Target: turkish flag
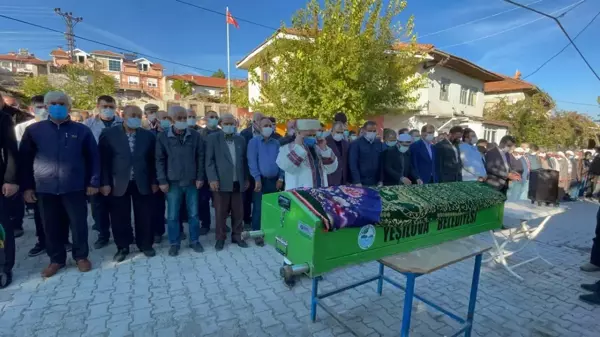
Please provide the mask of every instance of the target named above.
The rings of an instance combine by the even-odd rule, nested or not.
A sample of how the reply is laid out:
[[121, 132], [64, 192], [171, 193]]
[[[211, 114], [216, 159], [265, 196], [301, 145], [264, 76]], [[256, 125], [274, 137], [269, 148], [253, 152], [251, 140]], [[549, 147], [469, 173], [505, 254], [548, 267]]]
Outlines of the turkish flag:
[[231, 24], [235, 26], [235, 28], [239, 28], [239, 24], [238, 23], [235, 19], [228, 10], [226, 16], [226, 20], [227, 24]]

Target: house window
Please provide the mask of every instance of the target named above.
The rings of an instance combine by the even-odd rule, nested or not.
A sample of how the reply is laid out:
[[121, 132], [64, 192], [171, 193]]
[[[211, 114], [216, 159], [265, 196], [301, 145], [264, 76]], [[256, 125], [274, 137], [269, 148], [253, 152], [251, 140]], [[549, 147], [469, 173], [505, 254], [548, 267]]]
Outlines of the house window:
[[204, 105], [204, 110], [205, 114], [210, 111], [212, 111], [212, 105]]
[[189, 109], [193, 110], [195, 113], [197, 110], [197, 105], [195, 104], [190, 104]]
[[477, 90], [473, 88], [472, 87], [469, 91], [468, 96], [468, 100], [467, 104], [470, 106], [475, 106], [476, 102], [476, 100]]
[[108, 70], [111, 71], [121, 71], [121, 62], [118, 60], [109, 60], [108, 65]]
[[466, 87], [462, 86], [461, 85], [460, 100], [460, 104], [467, 104], [468, 89]]
[[77, 62], [80, 63], [84, 63], [85, 61], [85, 56], [81, 55], [78, 55], [77, 58]]
[[135, 84], [135, 85], [139, 84], [139, 77], [135, 76], [128, 76], [128, 83], [131, 84]]
[[139, 65], [138, 63], [138, 70], [146, 72], [147, 70], [148, 72], [148, 64], [144, 63], [140, 63]]
[[10, 68], [11, 67], [11, 63], [10, 62], [2, 61], [4, 62], [0, 62], [0, 66], [7, 68]]
[[228, 106], [226, 105], [223, 105], [219, 106], [219, 113], [221, 114], [230, 112], [229, 111]]
[[148, 88], [149, 87], [154, 88], [158, 87], [158, 83], [157, 79], [152, 78], [148, 78], [147, 81]]
[[440, 85], [440, 95], [439, 99], [442, 101], [449, 101], [449, 94], [450, 80], [443, 78], [442, 79]]
[[496, 136], [497, 130], [495, 129], [484, 128], [484, 139], [491, 143], [495, 143], [496, 141]]
[[23, 63], [19, 63], [21, 62], [17, 63], [16, 64], [16, 68], [18, 69], [22, 69], [26, 68], [26, 65]]

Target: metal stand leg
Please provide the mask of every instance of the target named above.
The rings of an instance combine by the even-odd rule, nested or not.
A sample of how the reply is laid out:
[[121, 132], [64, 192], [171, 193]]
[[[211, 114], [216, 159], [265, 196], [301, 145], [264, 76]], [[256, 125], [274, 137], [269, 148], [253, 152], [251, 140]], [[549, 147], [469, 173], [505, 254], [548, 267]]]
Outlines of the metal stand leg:
[[382, 293], [383, 283], [384, 269], [384, 265], [381, 263], [379, 263], [379, 276], [377, 286], [377, 292], [381, 297]]
[[312, 279], [312, 283], [311, 304], [311, 321], [314, 323], [316, 319], [316, 314], [318, 298], [317, 296], [318, 292], [318, 285], [319, 279], [315, 277], [315, 278]]
[[468, 327], [466, 328], [464, 336], [466, 337], [470, 337], [471, 335], [475, 310], [478, 289], [480, 273], [481, 266], [482, 260], [482, 254], [478, 254], [475, 259], [475, 263], [473, 272], [471, 289], [468, 309], [467, 320]]
[[414, 291], [416, 275], [412, 273], [407, 273], [406, 276], [407, 277], [406, 284], [404, 304], [401, 331], [401, 337], [408, 337], [409, 335], [411, 319], [413, 299], [414, 295]]

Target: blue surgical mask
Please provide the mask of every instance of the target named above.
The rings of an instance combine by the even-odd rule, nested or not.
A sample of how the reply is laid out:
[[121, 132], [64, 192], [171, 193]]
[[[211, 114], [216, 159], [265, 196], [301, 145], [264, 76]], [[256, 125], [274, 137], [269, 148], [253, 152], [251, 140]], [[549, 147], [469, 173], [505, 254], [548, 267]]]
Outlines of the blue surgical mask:
[[349, 130], [344, 130], [343, 133], [345, 137], [348, 137], [349, 135]]
[[304, 145], [308, 147], [314, 147], [317, 141], [316, 137], [306, 137], [304, 138], [303, 139]]
[[413, 138], [413, 142], [415, 142], [419, 140], [420, 138], [420, 136], [414, 136]]
[[167, 119], [164, 119], [160, 121], [160, 124], [161, 128], [166, 129], [167, 129], [171, 126], [171, 122]]
[[273, 132], [273, 128], [271, 127], [263, 127], [261, 132], [263, 137], [269, 137], [271, 136]]
[[68, 114], [67, 107], [63, 105], [49, 105], [48, 110], [49, 115], [54, 119], [58, 120], [62, 120], [66, 118]]
[[376, 137], [376, 132], [366, 132], [364, 136], [366, 140], [368, 140], [370, 142], [374, 141]]
[[236, 129], [234, 125], [223, 125], [222, 128], [223, 132], [228, 135], [234, 134]]
[[316, 133], [316, 137], [319, 138], [323, 138], [323, 132], [321, 131], [317, 131]]
[[386, 144], [388, 147], [392, 147], [396, 145], [397, 143], [397, 141], [387, 141]]
[[141, 119], [139, 118], [133, 117], [126, 119], [126, 126], [132, 129], [136, 129], [140, 127], [141, 127]]
[[174, 127], [178, 130], [185, 130], [188, 126], [186, 121], [176, 121], [174, 125]]
[[431, 142], [434, 140], [434, 135], [432, 134], [428, 134], [425, 138], [426, 141]]
[[322, 136], [322, 138], [324, 138], [328, 137], [331, 133], [330, 131], [323, 131]]
[[401, 146], [403, 145], [399, 146], [399, 151], [402, 153], [404, 153], [408, 151], [409, 149], [409, 147], [407, 146]]
[[104, 118], [109, 119], [110, 119], [114, 118], [115, 114], [115, 110], [111, 108], [105, 108], [101, 110], [101, 114]]
[[156, 114], [149, 114], [148, 113], [147, 118], [149, 122], [154, 122], [157, 118]]
[[344, 139], [344, 135], [339, 133], [337, 133], [332, 136], [334, 140], [338, 142]]
[[211, 127], [212, 128], [216, 127], [218, 124], [218, 119], [214, 118], [209, 118], [207, 121], [207, 126]]
[[196, 118], [194, 117], [188, 117], [187, 121], [187, 125], [191, 127], [196, 125]]

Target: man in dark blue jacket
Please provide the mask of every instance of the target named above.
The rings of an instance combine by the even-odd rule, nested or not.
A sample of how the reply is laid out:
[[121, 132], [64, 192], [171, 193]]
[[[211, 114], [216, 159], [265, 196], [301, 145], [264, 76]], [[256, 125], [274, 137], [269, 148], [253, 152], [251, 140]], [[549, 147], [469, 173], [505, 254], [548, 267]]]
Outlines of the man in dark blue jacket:
[[[250, 141], [254, 137], [261, 137], [260, 121], [263, 119], [264, 115], [260, 112], [254, 112], [252, 120], [250, 126], [249, 126], [241, 131], [240, 134], [245, 140], [246, 148]], [[248, 189], [243, 193], [244, 213], [244, 223], [246, 227], [251, 227], [251, 213], [253, 197], [253, 192], [255, 188], [255, 184], [254, 179], [250, 176], [250, 185]]]
[[349, 161], [352, 183], [361, 186], [371, 186], [380, 185], [382, 182], [381, 154], [384, 150], [382, 141], [377, 138], [377, 126], [375, 122], [371, 121], [367, 121], [362, 128], [365, 130], [364, 135], [351, 144], [349, 150]]
[[422, 127], [420, 135], [421, 139], [411, 144], [409, 149], [413, 166], [418, 173], [419, 177], [425, 184], [438, 182], [438, 178], [436, 175], [434, 163], [435, 155], [435, 149], [432, 143], [435, 137], [435, 126], [428, 124]]
[[[73, 243], [72, 256], [81, 272], [87, 272], [92, 268], [88, 258], [87, 196], [98, 194], [100, 169], [98, 148], [91, 130], [83, 124], [72, 122], [68, 114], [71, 107], [70, 97], [61, 92], [48, 92], [44, 98], [50, 119], [33, 124], [26, 129], [20, 144], [20, 157], [22, 161], [22, 183], [25, 201], [31, 203], [38, 202], [46, 237], [46, 250], [50, 258], [50, 264], [42, 273], [42, 277], [51, 277], [66, 265], [66, 252], [64, 242], [64, 226], [70, 225]], [[60, 213], [65, 211], [69, 219], [68, 224], [61, 221]]]

